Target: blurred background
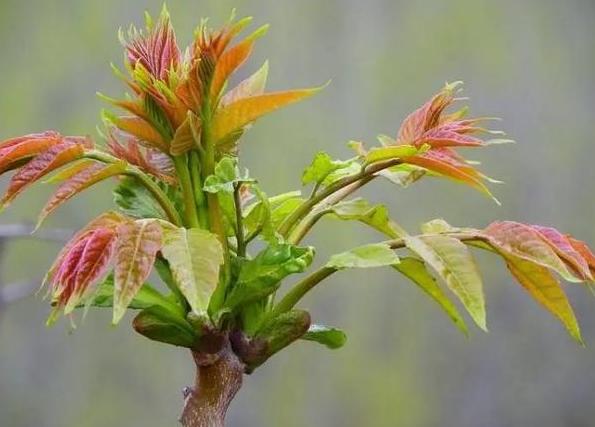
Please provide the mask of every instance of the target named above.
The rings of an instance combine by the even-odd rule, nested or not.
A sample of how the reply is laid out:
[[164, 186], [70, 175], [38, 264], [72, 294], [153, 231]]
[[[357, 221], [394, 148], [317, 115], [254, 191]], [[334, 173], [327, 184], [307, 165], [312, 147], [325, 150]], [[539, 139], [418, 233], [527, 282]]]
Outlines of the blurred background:
[[[224, 22], [234, 6], [240, 15], [254, 15], [256, 24], [272, 23], [269, 35], [261, 41], [245, 74], [270, 59], [270, 89], [318, 85], [332, 78], [332, 84], [318, 97], [263, 119], [245, 136], [242, 160], [270, 195], [298, 187], [301, 173], [317, 150], [324, 149], [336, 157], [352, 156], [345, 144], [350, 138], [372, 142], [379, 133], [394, 135], [403, 117], [430, 97], [446, 81], [463, 80], [475, 115], [500, 116], [502, 128], [520, 143], [481, 151], [484, 171], [508, 183], [494, 189], [502, 208], [467, 187], [428, 178], [405, 190], [379, 180], [363, 193], [373, 201], [387, 201], [394, 218], [413, 231], [420, 223], [440, 216], [454, 224], [482, 227], [498, 217], [556, 226], [595, 244], [594, 161], [595, 78], [595, 4], [590, 0], [497, 0], [404, 1], [388, 0], [311, 0], [289, 1], [239, 0], [170, 0], [169, 6], [181, 43], [187, 43], [201, 17], [210, 16], [214, 25]], [[583, 327], [586, 349], [574, 344], [560, 325], [511, 281], [500, 261], [479, 254], [485, 277], [490, 333], [473, 330], [469, 339], [461, 335], [437, 307], [414, 286], [390, 270], [341, 273], [315, 291], [304, 302], [316, 322], [339, 326], [349, 333], [348, 345], [336, 353], [310, 343], [298, 343], [250, 376], [230, 411], [229, 426], [420, 426], [494, 427], [517, 426], [590, 426], [595, 420], [595, 298], [575, 284], [567, 288]], [[0, 309], [0, 426], [13, 427], [175, 426], [182, 403], [181, 388], [192, 382], [193, 367], [188, 353], [144, 339], [125, 324], [111, 328], [108, 312], [94, 311], [71, 333], [66, 321], [49, 330], [44, 325], [49, 307], [39, 298], [29, 297]], [[1, 0], [0, 5], [0, 139], [50, 128], [69, 134], [94, 134], [102, 104], [95, 91], [117, 96], [124, 89], [110, 71], [109, 62], [121, 64], [123, 55], [115, 33], [132, 22], [141, 24], [145, 8], [157, 15], [162, 1]], [[56, 243], [16, 239], [4, 248], [0, 270], [1, 285], [42, 277], [60, 246]], [[112, 202], [109, 186], [102, 186], [67, 204], [45, 227], [79, 227]], [[319, 263], [333, 252], [380, 237], [360, 226], [328, 222], [326, 232], [315, 232], [308, 243], [319, 246]], [[39, 186], [30, 191], [0, 217], [1, 224], [33, 222], [49, 191]]]

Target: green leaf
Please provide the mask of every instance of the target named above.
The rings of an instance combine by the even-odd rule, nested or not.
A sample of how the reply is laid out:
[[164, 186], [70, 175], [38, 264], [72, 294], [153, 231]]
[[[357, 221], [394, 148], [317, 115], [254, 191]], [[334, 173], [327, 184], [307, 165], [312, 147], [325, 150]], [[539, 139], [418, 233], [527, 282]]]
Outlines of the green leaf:
[[237, 283], [226, 301], [225, 306], [233, 310], [242, 305], [263, 299], [277, 290], [282, 280], [289, 275], [303, 272], [312, 262], [314, 255], [314, 250], [310, 247], [303, 248], [284, 243], [269, 246], [261, 252], [253, 259], [246, 262], [241, 268]]
[[380, 171], [379, 175], [393, 183], [405, 188], [423, 177], [428, 172], [424, 169], [413, 165], [405, 164], [399, 164], [399, 165]]
[[377, 243], [362, 246], [355, 248], [349, 251], [338, 254], [332, 256], [326, 266], [332, 268], [339, 270], [349, 268], [373, 268], [393, 265], [399, 263], [399, 258], [391, 248], [386, 243]]
[[410, 250], [418, 255], [429, 265], [433, 268], [446, 283], [451, 291], [458, 297], [480, 329], [486, 330], [486, 316], [482, 282], [476, 264], [467, 247], [457, 239], [442, 235], [433, 235], [418, 237], [409, 236], [405, 238], [406, 245]]
[[[302, 182], [304, 186], [310, 183], [323, 183], [330, 174], [339, 170], [347, 168], [353, 165], [354, 161], [342, 161], [334, 160], [325, 152], [322, 151], [317, 153], [313, 161], [305, 170], [302, 176]], [[356, 164], [359, 172], [360, 167]]]
[[152, 340], [182, 347], [191, 348], [194, 346], [198, 338], [190, 323], [185, 320], [184, 317], [175, 314], [159, 306], [154, 306], [143, 310], [133, 319], [133, 328], [140, 334]]
[[300, 191], [293, 191], [268, 198], [262, 193], [257, 195], [259, 200], [246, 208], [244, 212], [244, 224], [249, 235], [262, 228], [267, 220], [271, 227], [275, 228], [302, 203], [304, 202]]
[[114, 203], [127, 215], [136, 218], [158, 218], [165, 219], [166, 217], [162, 209], [145, 186], [139, 183], [135, 178], [129, 177], [124, 177], [113, 191], [114, 199]]
[[[129, 309], [145, 309], [154, 306], [160, 306], [172, 312], [181, 312], [181, 308], [156, 290], [149, 283], [144, 283], [128, 306]], [[98, 285], [97, 290], [90, 303], [91, 306], [103, 308], [109, 308], [113, 307], [114, 282], [113, 274], [109, 274], [102, 283]]]
[[215, 167], [214, 174], [207, 177], [204, 183], [203, 190], [212, 193], [224, 192], [233, 193], [235, 184], [239, 183], [256, 182], [249, 178], [246, 170], [244, 177], [241, 176], [236, 157], [227, 156], [222, 158]]
[[456, 232], [461, 231], [461, 228], [455, 227], [452, 226], [443, 219], [435, 219], [421, 225], [421, 230], [423, 234], [440, 234], [445, 233]]
[[451, 319], [456, 326], [466, 335], [468, 334], [466, 323], [454, 304], [450, 300], [438, 284], [434, 277], [428, 271], [423, 261], [411, 257], [407, 257], [401, 259], [399, 264], [392, 266], [397, 270], [412, 281], [438, 304]]
[[420, 150], [416, 147], [411, 145], [396, 145], [392, 146], [373, 148], [369, 151], [365, 157], [365, 163], [369, 164], [378, 162], [386, 160], [395, 159], [413, 156], [419, 154]]
[[162, 253], [164, 258], [168, 261], [175, 281], [181, 292], [187, 300], [193, 311], [198, 314], [206, 314], [210, 299], [218, 283], [220, 266], [223, 262], [223, 250], [217, 236], [205, 230], [178, 228], [170, 225], [163, 227], [163, 242]]
[[355, 220], [363, 223], [392, 238], [396, 238], [400, 236], [400, 227], [389, 218], [387, 208], [383, 205], [371, 206], [369, 202], [362, 198], [358, 198], [341, 202], [329, 208], [328, 210], [332, 217], [342, 220]]
[[337, 349], [343, 347], [347, 340], [347, 336], [342, 330], [321, 325], [311, 325], [306, 334], [301, 339], [316, 342], [325, 346], [330, 349]]

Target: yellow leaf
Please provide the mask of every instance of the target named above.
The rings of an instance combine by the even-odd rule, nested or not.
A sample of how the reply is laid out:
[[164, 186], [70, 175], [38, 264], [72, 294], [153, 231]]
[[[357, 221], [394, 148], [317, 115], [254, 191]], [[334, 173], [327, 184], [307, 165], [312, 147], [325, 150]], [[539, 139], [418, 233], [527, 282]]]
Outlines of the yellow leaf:
[[530, 261], [515, 257], [507, 257], [507, 265], [511, 272], [518, 281], [529, 293], [534, 299], [560, 320], [574, 339], [582, 344], [582, 340], [579, 326], [571, 306], [560, 284], [547, 268]]

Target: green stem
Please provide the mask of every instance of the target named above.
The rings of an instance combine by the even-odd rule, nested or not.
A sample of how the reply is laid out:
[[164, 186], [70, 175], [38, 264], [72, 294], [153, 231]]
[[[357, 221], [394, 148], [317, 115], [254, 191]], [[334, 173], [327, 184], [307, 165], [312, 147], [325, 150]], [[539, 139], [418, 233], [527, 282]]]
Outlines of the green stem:
[[269, 318], [271, 319], [292, 309], [306, 293], [319, 283], [337, 271], [337, 269], [329, 267], [323, 267], [316, 271], [295, 285], [276, 305], [271, 312]]
[[198, 216], [200, 224], [203, 229], [208, 229], [208, 210], [206, 197], [202, 185], [202, 180], [200, 172], [200, 167], [199, 152], [191, 151], [190, 154], [190, 174], [198, 211]]
[[[166, 193], [147, 175], [135, 166], [129, 165], [125, 172], [126, 175], [131, 176], [139, 180], [148, 190], [159, 204], [164, 211], [170, 222], [180, 227], [182, 224], [181, 218]], [[91, 159], [110, 164], [119, 161], [119, 159], [109, 154], [94, 150], [92, 150], [85, 153], [85, 158]]]
[[393, 159], [376, 163], [365, 168], [359, 173], [355, 175], [346, 177], [330, 185], [320, 192], [307, 200], [294, 211], [280, 226], [278, 231], [283, 237], [287, 237], [294, 227], [319, 203], [336, 192], [361, 180], [367, 180], [366, 183], [373, 179], [375, 174], [383, 170], [397, 165], [401, 163], [401, 159]]
[[295, 245], [299, 244], [307, 234], [313, 227], [323, 216], [332, 211], [330, 207], [336, 204], [372, 180], [375, 176], [368, 176], [345, 187], [328, 197], [324, 202], [324, 206], [315, 208], [315, 211], [310, 212], [303, 220], [297, 223], [293, 231], [290, 235], [288, 239], [289, 242]]
[[180, 183], [184, 202], [185, 225], [190, 228], [196, 228], [200, 227], [192, 183], [189, 171], [187, 159], [187, 154], [178, 156], [174, 156], [174, 163]]
[[[267, 318], [269, 320], [292, 309], [307, 293], [319, 283], [331, 275], [340, 270], [330, 267], [324, 266], [299, 282], [277, 303]], [[481, 241], [486, 241], [486, 237], [470, 232], [455, 232], [451, 233], [444, 233], [443, 235], [458, 239], [463, 242], [471, 243]], [[405, 238], [399, 238], [386, 241], [384, 243], [394, 250], [406, 247]]]
[[246, 246], [244, 234], [244, 229], [242, 212], [241, 199], [240, 191], [241, 185], [236, 183], [234, 186], [234, 200], [236, 215], [236, 229], [237, 251], [237, 256], [245, 257], [246, 253]]

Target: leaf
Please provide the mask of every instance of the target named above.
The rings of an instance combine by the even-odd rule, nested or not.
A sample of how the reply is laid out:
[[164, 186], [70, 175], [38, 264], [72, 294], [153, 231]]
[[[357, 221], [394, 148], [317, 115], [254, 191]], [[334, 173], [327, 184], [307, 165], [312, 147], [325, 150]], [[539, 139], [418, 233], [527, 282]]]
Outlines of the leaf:
[[0, 173], [4, 173], [8, 170], [12, 169], [13, 165], [20, 162], [31, 158], [38, 155], [52, 147], [63, 142], [63, 137], [58, 133], [54, 131], [47, 131], [41, 133], [31, 134], [3, 141], [0, 145]]
[[79, 231], [67, 242], [59, 253], [56, 259], [44, 277], [41, 288], [43, 288], [45, 284], [54, 278], [57, 268], [63, 261], [67, 253], [83, 238], [90, 233], [101, 228], [114, 230], [115, 231], [119, 225], [126, 221], [126, 218], [117, 212], [113, 211], [108, 211], [95, 218]]
[[221, 105], [225, 106], [240, 100], [251, 96], [260, 95], [264, 92], [268, 75], [269, 66], [268, 61], [265, 61], [261, 68], [252, 75], [238, 84], [238, 85], [226, 93], [221, 99]]
[[103, 113], [104, 119], [122, 131], [138, 138], [151, 147], [156, 148], [164, 152], [168, 152], [168, 146], [159, 132], [153, 128], [150, 123], [141, 118], [134, 116], [123, 116], [119, 117], [105, 111]]
[[308, 268], [314, 258], [314, 250], [310, 247], [303, 248], [284, 243], [269, 246], [258, 254], [255, 258], [246, 262], [242, 265], [236, 285], [231, 292], [224, 305], [233, 311], [240, 306], [263, 299], [277, 290], [282, 280], [289, 275], [303, 272]]
[[399, 262], [398, 257], [388, 244], [382, 243], [363, 245], [349, 251], [338, 254], [332, 256], [326, 266], [338, 270], [349, 268], [373, 268], [393, 265]]
[[[182, 309], [155, 289], [149, 283], [144, 283], [139, 290], [128, 306], [128, 309], [135, 309], [140, 310], [154, 306], [160, 306], [170, 311], [175, 312], [182, 313]], [[106, 277], [104, 281], [97, 287], [97, 291], [93, 297], [90, 304], [92, 306], [102, 308], [109, 308], [113, 307], [114, 288], [114, 278], [113, 273]]]
[[106, 165], [97, 163], [81, 171], [65, 182], [61, 184], [46, 204], [39, 215], [37, 227], [56, 209], [62, 204], [82, 191], [95, 184], [111, 177], [119, 175], [126, 171], [127, 165], [123, 160], [118, 162]]
[[457, 327], [466, 335], [468, 334], [466, 323], [454, 304], [450, 300], [438, 284], [433, 276], [427, 270], [423, 261], [410, 257], [401, 258], [400, 263], [393, 266], [394, 268], [412, 281], [438, 304], [450, 318]]
[[341, 220], [356, 220], [361, 222], [392, 238], [396, 238], [400, 236], [399, 227], [389, 219], [387, 207], [383, 205], [379, 205], [371, 206], [369, 202], [362, 198], [356, 198], [351, 200], [340, 202], [328, 209], [331, 216]]
[[217, 62], [211, 85], [211, 99], [217, 99], [225, 84], [229, 77], [240, 67], [244, 64], [252, 52], [254, 44], [254, 40], [249, 38], [240, 42], [231, 48], [224, 52]]
[[467, 247], [457, 239], [443, 235], [429, 235], [418, 237], [405, 237], [405, 243], [410, 250], [418, 255], [429, 265], [433, 268], [446, 283], [450, 289], [459, 299], [465, 307], [475, 322], [481, 329], [486, 330], [486, 321], [485, 304], [482, 281], [476, 264]]
[[161, 250], [164, 257], [169, 263], [175, 282], [193, 310], [197, 314], [206, 314], [210, 299], [218, 284], [220, 267], [223, 263], [223, 249], [217, 236], [205, 230], [199, 229], [186, 229], [169, 226], [163, 228], [163, 246]]
[[500, 252], [538, 264], [555, 271], [568, 281], [575, 282], [582, 281], [568, 271], [567, 267], [552, 248], [536, 230], [529, 226], [521, 223], [510, 221], [496, 221], [488, 226], [483, 232], [488, 238], [490, 243]]
[[43, 153], [39, 155], [19, 170], [12, 178], [5, 194], [0, 203], [3, 207], [7, 206], [10, 202], [29, 186], [54, 170], [58, 169], [64, 165], [80, 158], [84, 153], [84, 148], [81, 144], [77, 144], [72, 142], [64, 142], [53, 146]]
[[530, 226], [539, 233], [554, 250], [559, 257], [570, 267], [579, 279], [587, 281], [593, 279], [588, 262], [574, 246], [569, 238], [554, 228], [535, 225]]
[[175, 133], [170, 145], [170, 154], [176, 156], [182, 154], [197, 146], [197, 142], [195, 139], [195, 135], [199, 135], [201, 126], [200, 120], [191, 112], [189, 112], [187, 117], [184, 121], [178, 128]]
[[353, 162], [351, 161], [340, 161], [334, 160], [325, 152], [322, 151], [317, 153], [313, 161], [304, 171], [302, 177], [302, 184], [306, 185], [310, 183], [315, 183], [320, 184], [332, 173], [340, 169], [343, 169], [351, 166]]
[[72, 163], [61, 169], [56, 173], [44, 181], [42, 182], [45, 184], [55, 184], [63, 182], [71, 178], [83, 170], [97, 163], [96, 161], [91, 159], [82, 159]]
[[223, 107], [218, 110], [214, 118], [212, 125], [212, 131], [214, 140], [219, 141], [231, 133], [246, 126], [260, 117], [292, 103], [298, 102], [319, 92], [323, 88], [314, 88], [271, 93], [253, 96], [241, 99], [229, 105]]
[[534, 299], [560, 320], [574, 339], [582, 344], [582, 340], [578, 324], [571, 306], [565, 294], [557, 280], [552, 275], [547, 268], [521, 258], [515, 257], [506, 257], [507, 265], [512, 274]]
[[366, 164], [370, 164], [386, 160], [403, 158], [417, 155], [420, 151], [417, 147], [410, 145], [398, 145], [394, 146], [390, 146], [377, 148], [372, 148], [367, 154], [364, 159]]
[[215, 167], [214, 174], [207, 177], [205, 180], [203, 187], [204, 191], [212, 193], [224, 192], [233, 193], [234, 191], [235, 184], [243, 182], [253, 182], [255, 181], [249, 178], [247, 170], [243, 178], [240, 174], [239, 168], [237, 164], [237, 158], [228, 156], [225, 156], [219, 161]]
[[481, 175], [467, 164], [463, 164], [453, 159], [447, 148], [433, 149], [422, 155], [411, 156], [404, 159], [405, 163], [421, 167], [443, 176], [468, 185], [487, 195], [499, 203], [481, 180]]
[[149, 275], [153, 266], [157, 252], [162, 248], [162, 234], [160, 225], [154, 220], [138, 220], [122, 224], [118, 229], [119, 236], [116, 248], [116, 255], [114, 275], [115, 279], [113, 323], [117, 324], [123, 316], [126, 309]]
[[439, 218], [425, 223], [421, 225], [421, 230], [423, 234], [439, 234], [444, 233], [457, 232], [461, 230], [460, 228], [452, 226], [443, 219]]
[[124, 177], [113, 191], [114, 198], [114, 202], [125, 214], [135, 218], [155, 218], [166, 219], [165, 213], [159, 204], [155, 200], [150, 192], [136, 179], [132, 177]]
[[264, 230], [265, 237], [269, 240], [275, 240], [275, 230], [283, 221], [290, 214], [300, 205], [304, 202], [300, 191], [294, 191], [268, 198], [262, 192], [257, 194], [259, 201], [249, 206], [245, 209], [245, 217], [244, 222], [248, 235]]
[[140, 334], [152, 340], [169, 344], [181, 347], [192, 348], [196, 343], [198, 337], [190, 323], [180, 315], [167, 310], [160, 306], [152, 306], [141, 311], [133, 320], [133, 328]]
[[89, 292], [93, 282], [104, 274], [108, 268], [112, 258], [117, 236], [113, 229], [96, 229], [88, 238], [76, 268], [76, 274], [73, 274], [73, 297], [69, 298], [68, 302], [64, 308], [64, 313], [69, 314], [77, 305], [82, 296]]
[[347, 336], [342, 330], [321, 325], [311, 325], [307, 333], [303, 335], [301, 339], [319, 343], [330, 349], [337, 349], [343, 347], [347, 340]]

